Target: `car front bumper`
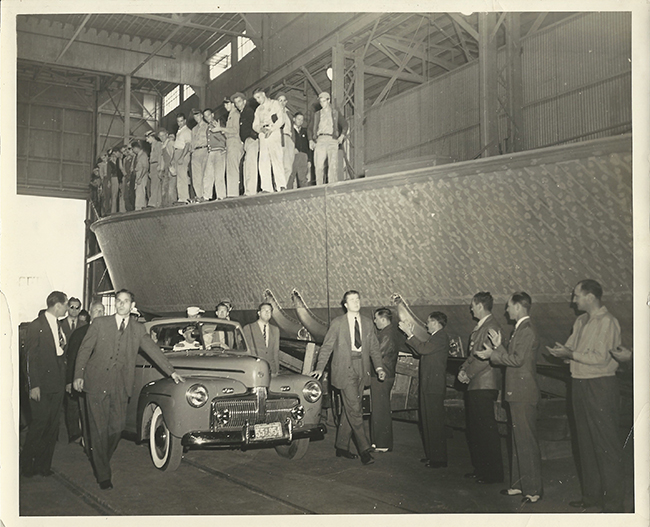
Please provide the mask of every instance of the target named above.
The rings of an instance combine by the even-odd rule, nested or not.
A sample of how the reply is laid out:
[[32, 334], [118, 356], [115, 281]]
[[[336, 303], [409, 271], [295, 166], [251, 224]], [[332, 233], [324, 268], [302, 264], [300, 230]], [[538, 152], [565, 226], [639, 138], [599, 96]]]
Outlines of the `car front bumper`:
[[265, 439], [256, 439], [251, 432], [253, 426], [245, 426], [240, 430], [227, 430], [215, 432], [195, 431], [189, 432], [182, 437], [181, 444], [187, 448], [240, 448], [251, 447], [259, 445], [271, 446], [276, 445], [285, 444], [295, 439], [322, 439], [327, 430], [323, 424], [318, 424], [309, 428], [292, 429], [291, 426], [283, 425], [283, 432], [282, 437], [277, 437]]

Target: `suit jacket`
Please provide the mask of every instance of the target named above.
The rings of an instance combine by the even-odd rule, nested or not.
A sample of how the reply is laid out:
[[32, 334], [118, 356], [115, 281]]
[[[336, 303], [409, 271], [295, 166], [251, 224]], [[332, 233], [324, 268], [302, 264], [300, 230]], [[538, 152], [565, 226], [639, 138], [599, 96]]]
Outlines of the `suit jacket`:
[[111, 357], [114, 351], [119, 332], [115, 316], [107, 316], [94, 319], [84, 338], [77, 354], [74, 378], [84, 378], [84, 391], [91, 393], [100, 393], [104, 392], [113, 393], [123, 388], [127, 395], [131, 396], [133, 386], [135, 370], [135, 363], [139, 348], [143, 350], [146, 354], [165, 374], [170, 375], [175, 371], [171, 364], [147, 333], [143, 325], [131, 319], [125, 329], [126, 347], [126, 360], [124, 368], [124, 377], [117, 381], [117, 385], [112, 385], [112, 378], [107, 373], [113, 364]]
[[420, 358], [419, 371], [419, 389], [421, 393], [444, 395], [446, 390], [446, 371], [450, 340], [446, 331], [442, 329], [430, 336], [426, 342], [421, 342], [417, 337], [413, 336], [407, 340], [407, 343]]
[[[69, 317], [66, 317], [66, 318], [60, 321], [60, 325], [64, 334], [66, 338], [66, 341], [69, 342], [70, 337], [73, 332], [70, 325]], [[75, 328], [75, 330], [80, 327], [79, 326], [79, 321], [77, 318], [77, 324]]]
[[471, 333], [468, 349], [468, 357], [460, 369], [465, 371], [470, 380], [467, 390], [488, 389], [499, 389], [499, 371], [491, 365], [489, 360], [482, 360], [472, 354], [475, 351], [484, 349], [484, 344], [489, 343], [488, 334], [489, 329], [501, 330], [500, 326], [491, 313], [481, 326], [481, 327]]
[[[318, 355], [317, 370], [323, 370], [332, 355], [331, 378], [332, 384], [336, 387], [342, 389], [350, 383], [353, 374], [351, 352], [352, 346], [347, 315], [337, 317], [333, 320], [323, 342]], [[370, 385], [371, 358], [374, 368], [384, 367], [379, 348], [379, 343], [376, 336], [374, 324], [369, 318], [359, 315], [362, 335], [362, 361], [364, 376], [364, 382], [366, 386]]]
[[[379, 342], [380, 352], [387, 378], [395, 377], [396, 371], [396, 366], [400, 349], [404, 341], [402, 337], [403, 334], [399, 331], [396, 326], [391, 323], [390, 325], [377, 332], [377, 337]], [[374, 369], [370, 371], [372, 377], [378, 377]]]
[[63, 392], [65, 388], [65, 354], [57, 357], [56, 350], [56, 343], [50, 326], [43, 311], [27, 328], [25, 351], [29, 389], [39, 387], [42, 393], [54, 393]]
[[539, 340], [535, 329], [530, 319], [522, 321], [519, 327], [515, 329], [511, 337], [507, 350], [501, 344], [490, 357], [490, 362], [499, 366], [506, 366], [505, 381], [505, 400], [509, 402], [515, 402], [538, 403], [540, 396], [537, 380], [536, 368]]
[[71, 384], [74, 379], [74, 374], [77, 354], [85, 336], [89, 328], [89, 324], [86, 324], [73, 331], [68, 341], [65, 354], [66, 356], [67, 367], [66, 376], [66, 384]]
[[266, 344], [261, 329], [257, 320], [247, 325], [242, 329], [247, 342], [251, 346], [255, 355], [267, 361], [271, 367], [271, 373], [279, 373], [279, 347], [280, 333], [279, 328], [271, 324], [268, 324], [269, 333], [268, 338], [268, 347]]
[[293, 138], [295, 147], [298, 151], [306, 154], [311, 157], [312, 152], [309, 146], [309, 140], [307, 134], [307, 128], [301, 127], [298, 132], [292, 124]]

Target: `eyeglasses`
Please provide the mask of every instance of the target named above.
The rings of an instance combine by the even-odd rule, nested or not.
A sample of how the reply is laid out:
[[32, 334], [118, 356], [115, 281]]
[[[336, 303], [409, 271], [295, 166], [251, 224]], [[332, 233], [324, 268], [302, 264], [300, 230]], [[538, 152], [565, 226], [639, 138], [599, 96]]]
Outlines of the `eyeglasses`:
[[68, 305], [69, 309], [77, 309], [75, 310], [81, 309], [81, 308], [80, 304], [79, 306]]

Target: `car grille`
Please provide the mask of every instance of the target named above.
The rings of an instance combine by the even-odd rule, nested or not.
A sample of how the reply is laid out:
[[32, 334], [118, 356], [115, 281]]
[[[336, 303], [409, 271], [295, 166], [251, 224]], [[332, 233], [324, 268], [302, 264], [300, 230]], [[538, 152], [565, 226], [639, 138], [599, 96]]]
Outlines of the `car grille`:
[[[248, 421], [249, 425], [276, 422], [284, 422], [290, 415], [290, 411], [299, 404], [299, 398], [279, 398], [267, 399], [266, 388], [258, 388], [253, 394], [242, 397], [232, 398], [214, 398], [211, 403], [210, 426], [210, 431], [233, 430], [241, 429]], [[228, 423], [219, 423], [218, 415], [223, 413], [226, 409], [228, 413]]]

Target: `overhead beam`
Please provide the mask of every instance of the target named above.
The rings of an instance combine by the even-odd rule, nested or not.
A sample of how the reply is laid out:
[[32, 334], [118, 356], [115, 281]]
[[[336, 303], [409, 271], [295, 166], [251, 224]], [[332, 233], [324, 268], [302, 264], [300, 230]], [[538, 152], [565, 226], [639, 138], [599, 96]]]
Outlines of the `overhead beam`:
[[473, 56], [471, 54], [468, 47], [464, 36], [459, 25], [454, 21], [452, 23], [457, 37], [459, 40], [462, 49], [465, 55], [467, 61], [470, 62], [473, 60]]
[[[374, 47], [387, 57], [394, 62], [396, 66], [400, 67], [401, 61], [390, 49], [379, 42], [372, 42], [373, 47]], [[415, 74], [415, 71], [411, 68], [405, 65], [404, 69], [410, 73]], [[412, 57], [416, 55], [411, 52]]]
[[320, 94], [323, 91], [310, 73], [306, 68], [307, 67], [302, 66], [300, 69], [303, 73], [311, 86], [315, 90], [316, 94]]
[[546, 17], [548, 13], [544, 12], [539, 15], [538, 16], [531, 27], [526, 36], [528, 36], [538, 31]]
[[[457, 68], [454, 64], [439, 58], [430, 56], [428, 53], [418, 49], [413, 51], [413, 56], [440, 66], [448, 71]], [[408, 52], [408, 46], [398, 42], [387, 35], [378, 38], [377, 40], [387, 47], [389, 47], [402, 52]]]
[[398, 80], [402, 80], [415, 83], [423, 83], [427, 80], [422, 76], [420, 75], [401, 72], [397, 70], [393, 70], [372, 66], [365, 65], [364, 70], [366, 74], [371, 75], [382, 77], [391, 78], [396, 75]]
[[[375, 22], [383, 14], [379, 13], [365, 13], [356, 16], [333, 32], [320, 40], [288, 61], [282, 66], [273, 71], [266, 74], [254, 84], [267, 87], [280, 82], [286, 77], [327, 53], [330, 54], [333, 46], [340, 42], [344, 42], [351, 37], [356, 35], [363, 30]], [[250, 91], [254, 85], [250, 85], [245, 88], [245, 91]]]
[[497, 89], [498, 85], [497, 72], [497, 47], [495, 38], [491, 38], [496, 24], [496, 13], [478, 13], [479, 21], [479, 95], [481, 152], [482, 158], [499, 154]]
[[83, 29], [86, 24], [91, 17], [91, 14], [87, 14], [84, 18], [82, 22], [77, 29], [74, 34], [65, 46], [58, 56], [54, 62], [57, 64], [72, 44]]
[[191, 22], [187, 23], [182, 23], [180, 20], [174, 19], [164, 16], [153, 14], [134, 14], [134, 16], [145, 19], [168, 23], [201, 30], [213, 32], [215, 34], [221, 34], [233, 36], [240, 36], [250, 38], [254, 40], [258, 37], [245, 34], [241, 32], [223, 29], [201, 24]]
[[479, 32], [470, 24], [459, 14], [452, 13], [448, 15], [462, 28], [471, 36], [477, 41], [479, 40]]

